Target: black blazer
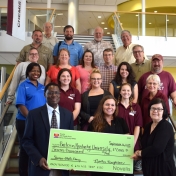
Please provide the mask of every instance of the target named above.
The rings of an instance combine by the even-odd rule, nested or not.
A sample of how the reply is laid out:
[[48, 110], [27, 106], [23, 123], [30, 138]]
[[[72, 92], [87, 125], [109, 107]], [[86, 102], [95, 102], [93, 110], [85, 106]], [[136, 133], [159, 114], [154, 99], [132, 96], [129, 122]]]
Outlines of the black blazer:
[[[80, 121], [81, 119], [81, 123], [88, 122], [88, 121], [90, 117], [90, 105], [88, 99], [89, 91], [91, 90], [89, 90], [87, 91], [82, 94], [81, 101], [81, 110], [79, 116], [80, 119], [81, 117]], [[104, 90], [104, 92], [103, 97], [107, 95], [111, 95], [109, 91]]]
[[[30, 159], [29, 164], [29, 176], [40, 176], [38, 175], [45, 176], [49, 176], [50, 171], [43, 170], [39, 165], [39, 161], [43, 156], [46, 160], [47, 158], [48, 149], [49, 141], [50, 128], [49, 121], [47, 107], [45, 104], [44, 106], [31, 110], [28, 115], [26, 121], [26, 123], [24, 135], [22, 140], [22, 144]], [[60, 116], [60, 129], [66, 129], [73, 130], [73, 114], [69, 111], [59, 106]], [[70, 172], [66, 171], [62, 171], [63, 176], [68, 176]]]

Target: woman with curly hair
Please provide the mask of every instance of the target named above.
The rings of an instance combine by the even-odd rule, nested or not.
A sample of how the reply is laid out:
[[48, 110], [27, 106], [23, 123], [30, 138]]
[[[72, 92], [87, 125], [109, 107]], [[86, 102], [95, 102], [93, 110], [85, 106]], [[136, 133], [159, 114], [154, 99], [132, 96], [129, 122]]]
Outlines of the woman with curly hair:
[[[128, 126], [127, 125], [124, 119], [117, 116], [117, 102], [115, 98], [111, 95], [107, 95], [102, 99], [101, 100], [98, 107], [93, 120], [90, 125], [88, 129], [88, 131], [99, 132], [105, 133], [122, 134], [129, 134]], [[111, 175], [120, 176], [125, 174], [110, 173], [108, 173], [102, 172], [104, 173], [96, 172], [92, 172], [92, 176], [109, 176]]]
[[124, 83], [128, 83], [131, 84], [134, 94], [134, 97], [133, 102], [136, 103], [137, 103], [138, 97], [138, 86], [136, 80], [135, 82], [135, 78], [134, 73], [130, 64], [126, 62], [122, 62], [118, 67], [117, 72], [114, 79], [110, 84], [109, 89], [109, 91], [117, 100], [119, 96], [119, 90], [120, 86]]

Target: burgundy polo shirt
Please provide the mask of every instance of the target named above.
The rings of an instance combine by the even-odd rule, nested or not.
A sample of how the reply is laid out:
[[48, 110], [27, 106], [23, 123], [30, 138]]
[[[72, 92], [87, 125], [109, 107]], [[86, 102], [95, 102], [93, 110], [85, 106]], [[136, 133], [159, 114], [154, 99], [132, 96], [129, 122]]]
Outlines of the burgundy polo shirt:
[[[149, 115], [148, 108], [149, 105], [151, 101], [149, 98], [150, 94], [149, 92], [143, 99], [141, 105], [142, 114], [143, 120], [143, 127], [145, 127], [148, 123], [152, 121]], [[153, 99], [156, 98], [160, 98], [164, 100], [165, 101], [168, 112], [170, 115], [170, 111], [168, 99], [162, 92], [158, 90], [157, 93], [153, 98]]]
[[[136, 126], [140, 126], [141, 127], [143, 126], [142, 117], [141, 109], [139, 105], [135, 103], [132, 104], [133, 111], [131, 111], [131, 106], [128, 106], [126, 109], [120, 102], [118, 105], [118, 116], [125, 119], [126, 122], [128, 126], [130, 134], [133, 135], [134, 135], [134, 130]], [[138, 139], [135, 146], [135, 150], [139, 150], [140, 148], [140, 144]]]
[[[81, 96], [78, 90], [72, 87], [71, 87], [66, 91], [65, 91], [61, 89], [60, 90], [60, 97], [59, 106], [60, 106], [72, 112], [74, 111], [75, 103], [81, 103]], [[74, 122], [74, 126], [78, 124], [78, 120], [77, 118]]]

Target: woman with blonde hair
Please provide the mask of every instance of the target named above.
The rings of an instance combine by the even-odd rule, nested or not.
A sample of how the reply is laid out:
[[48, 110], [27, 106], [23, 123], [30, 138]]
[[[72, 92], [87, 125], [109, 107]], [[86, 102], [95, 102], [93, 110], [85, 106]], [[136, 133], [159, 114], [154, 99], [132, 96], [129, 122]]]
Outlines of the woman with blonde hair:
[[57, 63], [56, 65], [51, 66], [47, 73], [46, 82], [45, 80], [45, 85], [46, 85], [51, 82], [58, 83], [57, 80], [57, 76], [60, 70], [64, 68], [66, 68], [70, 70], [72, 74], [72, 78], [71, 83], [72, 87], [78, 89], [80, 93], [81, 91], [80, 75], [77, 69], [76, 68], [76, 67], [70, 65], [69, 61], [70, 57], [70, 54], [68, 50], [64, 48], [60, 49], [59, 51]]
[[104, 90], [101, 88], [102, 78], [100, 71], [98, 69], [94, 69], [91, 74], [90, 77], [90, 81], [91, 89], [83, 93], [81, 99], [81, 110], [79, 115], [81, 123], [81, 126], [82, 130], [87, 130], [88, 125], [94, 118], [95, 110], [96, 112], [99, 103], [102, 98], [107, 95], [111, 95], [108, 91]]
[[146, 113], [148, 109], [148, 107], [152, 99], [156, 98], [160, 98], [164, 100], [165, 101], [168, 113], [170, 114], [169, 103], [168, 104], [168, 99], [160, 90], [160, 78], [159, 76], [155, 74], [151, 74], [151, 76], [150, 74], [146, 80], [146, 88], [148, 89], [149, 93], [144, 97], [143, 97], [142, 101], [141, 106], [143, 121], [143, 127], [145, 127], [148, 123], [152, 121], [152, 120], [149, 115], [150, 114]]

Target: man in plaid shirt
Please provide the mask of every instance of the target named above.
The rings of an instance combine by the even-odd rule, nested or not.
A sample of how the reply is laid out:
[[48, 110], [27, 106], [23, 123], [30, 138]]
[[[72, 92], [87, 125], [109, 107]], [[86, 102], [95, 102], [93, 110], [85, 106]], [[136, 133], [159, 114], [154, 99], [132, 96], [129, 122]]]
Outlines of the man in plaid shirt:
[[113, 56], [114, 58], [113, 50], [110, 48], [106, 48], [103, 52], [104, 65], [101, 65], [99, 68], [100, 71], [102, 75], [102, 83], [101, 88], [105, 90], [109, 90], [109, 85], [110, 83], [114, 78], [117, 71], [117, 66], [113, 65]]

